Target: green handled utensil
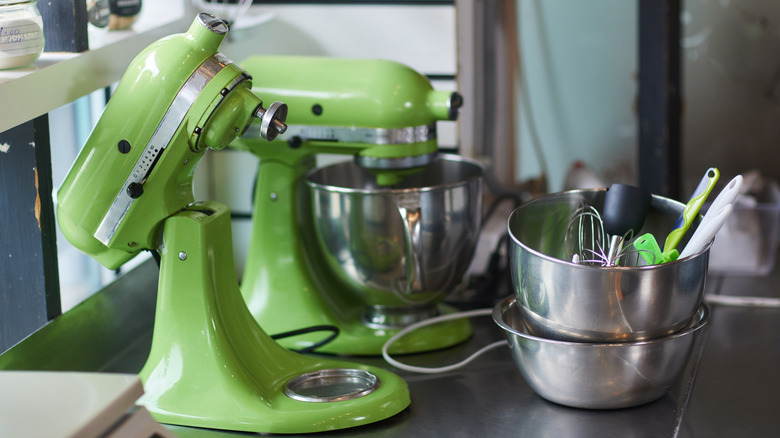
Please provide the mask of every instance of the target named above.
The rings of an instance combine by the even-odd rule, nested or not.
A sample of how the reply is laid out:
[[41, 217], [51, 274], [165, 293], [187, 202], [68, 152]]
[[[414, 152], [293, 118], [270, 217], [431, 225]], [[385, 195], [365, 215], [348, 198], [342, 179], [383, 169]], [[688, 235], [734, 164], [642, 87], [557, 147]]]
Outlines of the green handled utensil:
[[638, 251], [639, 255], [646, 261], [648, 265], [652, 265], [670, 262], [677, 260], [679, 254], [677, 249], [672, 249], [666, 252], [661, 251], [660, 247], [657, 242], [653, 234], [649, 233], [645, 233], [634, 240], [633, 245]]
[[699, 212], [703, 204], [712, 190], [720, 175], [718, 169], [713, 167], [708, 169], [689, 200], [680, 216], [677, 220], [672, 230], [667, 237], [664, 244], [663, 252], [667, 253], [676, 248], [682, 238]]

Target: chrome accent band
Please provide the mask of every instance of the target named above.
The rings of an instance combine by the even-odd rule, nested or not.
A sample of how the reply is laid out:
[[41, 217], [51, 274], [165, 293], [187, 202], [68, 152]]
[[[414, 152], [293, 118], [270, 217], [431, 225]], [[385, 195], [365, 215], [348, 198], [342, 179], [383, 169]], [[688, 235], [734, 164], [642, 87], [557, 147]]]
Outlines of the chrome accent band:
[[[279, 136], [278, 139], [287, 140], [297, 137], [304, 141], [327, 141], [347, 143], [362, 143], [379, 145], [396, 144], [408, 144], [428, 141], [436, 139], [436, 123], [426, 125], [401, 128], [364, 128], [299, 125], [290, 124], [284, 134]], [[253, 131], [244, 137], [254, 137], [259, 135]]]
[[369, 156], [363, 156], [358, 153], [355, 157], [355, 163], [364, 168], [371, 169], [389, 170], [406, 169], [425, 166], [431, 164], [438, 156], [438, 152], [433, 152], [428, 154], [412, 156], [390, 158], [386, 158]]
[[[206, 118], [202, 125], [198, 125], [199, 130], [205, 128], [213, 115], [231, 92], [242, 83], [252, 78], [245, 72], [241, 72], [227, 87], [223, 88], [219, 99]], [[199, 143], [201, 136], [196, 132], [196, 137], [191, 145], [192, 152], [197, 152], [200, 150]], [[218, 53], [215, 56], [220, 63], [224, 66], [233, 63], [222, 54]]]
[[94, 237], [107, 246], [135, 200], [128, 193], [128, 187], [133, 183], [143, 184], [149, 176], [154, 164], [173, 138], [188, 111], [207, 84], [227, 65], [232, 63], [222, 55], [218, 54], [205, 60], [188, 79], [177, 94], [122, 187], [94, 234]]

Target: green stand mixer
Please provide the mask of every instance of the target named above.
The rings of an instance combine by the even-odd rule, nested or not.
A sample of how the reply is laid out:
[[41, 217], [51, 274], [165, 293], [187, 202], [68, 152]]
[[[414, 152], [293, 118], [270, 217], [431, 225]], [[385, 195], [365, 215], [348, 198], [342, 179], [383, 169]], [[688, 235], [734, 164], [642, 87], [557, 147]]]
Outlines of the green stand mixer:
[[[434, 90], [426, 78], [401, 63], [383, 60], [285, 56], [254, 56], [242, 61], [242, 67], [263, 80], [253, 86], [253, 93], [289, 103], [288, 130], [269, 145], [252, 128], [229, 147], [250, 152], [260, 160], [253, 200], [252, 231], [240, 289], [251, 312], [267, 333], [285, 333], [309, 327], [335, 327], [339, 336], [322, 346], [322, 335], [310, 334], [279, 341], [290, 349], [306, 349], [316, 345], [318, 352], [352, 355], [379, 355], [385, 342], [408, 324], [455, 310], [442, 303], [443, 297], [456, 288], [471, 261], [480, 225], [482, 166], [467, 159], [439, 154], [435, 122], [456, 119], [462, 100], [457, 93]], [[473, 334], [469, 320], [460, 319], [417, 330], [392, 345], [391, 353], [412, 353], [430, 351], [458, 344]], [[353, 155], [354, 160], [315, 170], [317, 154]]]
[[285, 129], [286, 105], [276, 102], [266, 108], [251, 90], [251, 76], [217, 52], [228, 30], [227, 23], [208, 14], [200, 14], [186, 33], [163, 38], [142, 51], [130, 65], [58, 193], [58, 223], [70, 243], [113, 270], [146, 249], [158, 254], [160, 273], [151, 352], [140, 374], [146, 391], [141, 401], [160, 423], [262, 433], [304, 433], [352, 427], [385, 419], [405, 409], [409, 403], [408, 387], [402, 379], [386, 370], [331, 359], [304, 356], [281, 347], [260, 328], [241, 297], [233, 259], [229, 208], [216, 202], [194, 202], [192, 180], [195, 167], [207, 149], [222, 149], [257, 119], [264, 139], [271, 140]]

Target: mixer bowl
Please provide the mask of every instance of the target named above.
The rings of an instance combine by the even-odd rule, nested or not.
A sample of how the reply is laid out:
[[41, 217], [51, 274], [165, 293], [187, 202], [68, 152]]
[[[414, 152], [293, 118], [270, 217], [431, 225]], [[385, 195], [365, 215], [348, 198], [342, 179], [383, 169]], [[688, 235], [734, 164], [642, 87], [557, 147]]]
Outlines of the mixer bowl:
[[[572, 253], [566, 235], [571, 235], [570, 220], [579, 206], [586, 203], [602, 209], [606, 190], [598, 189], [556, 193], [536, 199], [516, 209], [508, 218], [508, 229], [511, 239], [510, 259], [513, 285], [524, 320], [534, 332], [544, 337], [565, 340], [597, 342], [632, 341], [662, 337], [678, 331], [687, 325], [702, 301], [709, 259], [709, 247], [695, 255], [672, 262], [647, 266], [606, 267], [571, 263]], [[650, 209], [640, 234], [651, 232], [661, 244], [684, 208], [684, 204], [654, 195]], [[682, 240], [678, 248], [683, 248], [686, 241]]]
[[310, 190], [317, 245], [328, 266], [357, 298], [367, 306], [398, 307], [418, 306], [439, 301], [460, 282], [472, 258], [481, 223], [482, 167], [476, 162], [453, 155], [442, 155], [434, 163], [406, 176], [395, 186], [378, 186], [375, 176], [352, 162], [344, 162], [317, 169], [308, 175], [307, 183]]
[[498, 304], [493, 310], [493, 320], [505, 331], [513, 359], [527, 382], [535, 392], [545, 399], [565, 406], [593, 409], [612, 409], [636, 406], [653, 401], [663, 396], [682, 373], [695, 345], [696, 336], [709, 321], [710, 312], [706, 304], [702, 304], [688, 324], [679, 332], [669, 336], [646, 341], [611, 343], [569, 342], [545, 338], [535, 334], [527, 327], [515, 297], [510, 296]]

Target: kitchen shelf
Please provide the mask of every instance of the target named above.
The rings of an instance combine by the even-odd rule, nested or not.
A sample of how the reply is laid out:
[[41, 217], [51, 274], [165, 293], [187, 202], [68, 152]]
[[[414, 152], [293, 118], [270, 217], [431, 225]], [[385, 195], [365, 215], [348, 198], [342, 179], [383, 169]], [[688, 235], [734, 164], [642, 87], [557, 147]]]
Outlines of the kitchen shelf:
[[96, 90], [106, 87], [119, 80], [132, 60], [142, 49], [163, 36], [186, 31], [195, 15], [190, 13], [183, 0], [159, 0], [154, 2], [145, 2], [139, 19], [130, 30], [96, 32], [90, 35], [90, 50], [79, 53], [45, 52], [33, 66], [10, 70], [0, 70], [0, 132], [4, 131], [54, 110]]

